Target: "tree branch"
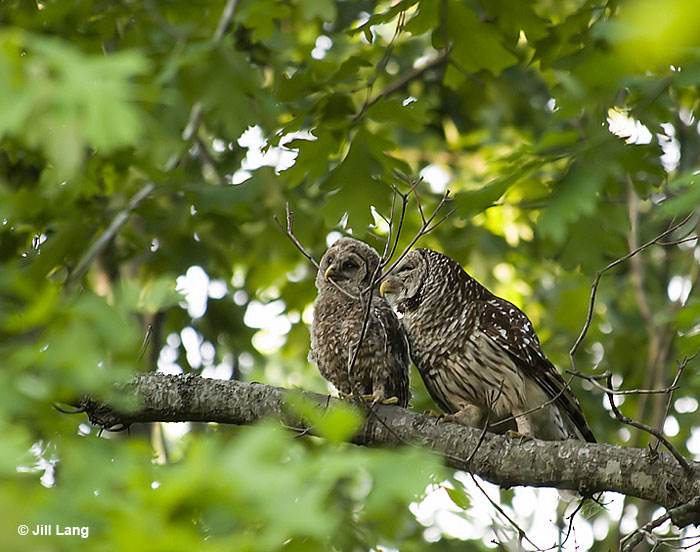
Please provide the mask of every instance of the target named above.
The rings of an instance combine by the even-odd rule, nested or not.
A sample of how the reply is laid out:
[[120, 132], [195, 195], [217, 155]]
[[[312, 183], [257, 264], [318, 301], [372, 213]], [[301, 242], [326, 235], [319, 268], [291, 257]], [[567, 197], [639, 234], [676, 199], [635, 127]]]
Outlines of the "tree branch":
[[[572, 490], [588, 495], [600, 491], [613, 491], [652, 501], [669, 509], [693, 502], [700, 494], [700, 463], [687, 460], [691, 473], [685, 472], [671, 454], [641, 449], [576, 441], [550, 442], [535, 440], [524, 442], [450, 423], [436, 424], [434, 419], [399, 407], [376, 404], [372, 407], [375, 415], [368, 416], [352, 440], [356, 445], [375, 446], [419, 445], [442, 455], [448, 466], [475, 474], [502, 487], [521, 485]], [[87, 399], [80, 402], [92, 423], [104, 428], [123, 427], [136, 422], [214, 422], [240, 425], [251, 424], [265, 417], [277, 418], [286, 425], [313, 434], [314, 430], [287, 407], [286, 394], [297, 393], [323, 409], [338, 403], [339, 399], [305, 391], [291, 390], [253, 383], [207, 379], [195, 375], [171, 376], [151, 373], [139, 376], [126, 386], [126, 392], [136, 397], [140, 406], [136, 411], [120, 413], [106, 405]], [[685, 510], [679, 522], [684, 525], [700, 523], [700, 507]]]

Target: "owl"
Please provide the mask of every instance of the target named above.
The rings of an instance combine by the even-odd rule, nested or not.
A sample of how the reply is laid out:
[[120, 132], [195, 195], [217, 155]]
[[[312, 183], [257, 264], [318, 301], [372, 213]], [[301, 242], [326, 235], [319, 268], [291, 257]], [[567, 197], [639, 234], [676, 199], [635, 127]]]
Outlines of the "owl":
[[310, 360], [316, 363], [322, 376], [333, 384], [343, 396], [359, 395], [366, 400], [407, 406], [410, 398], [408, 375], [409, 358], [407, 337], [392, 308], [379, 294], [376, 285], [372, 293], [368, 320], [355, 363], [351, 368], [351, 360], [360, 340], [369, 296], [369, 288], [380, 261], [378, 253], [365, 243], [351, 238], [341, 238], [328, 249], [322, 258], [316, 280], [318, 295], [314, 305], [314, 314], [311, 329], [311, 343]]
[[407, 333], [412, 357], [432, 398], [441, 409], [448, 413], [447, 420], [475, 427], [482, 427], [488, 414], [490, 423], [513, 416], [519, 435], [546, 440], [564, 440], [570, 438], [595, 442], [595, 438], [574, 395], [562, 377], [542, 351], [539, 340], [530, 321], [524, 313], [508, 301], [494, 295], [470, 276], [454, 261], [441, 253], [428, 249], [416, 249], [407, 254], [383, 282], [379, 290], [403, 316], [402, 323]]

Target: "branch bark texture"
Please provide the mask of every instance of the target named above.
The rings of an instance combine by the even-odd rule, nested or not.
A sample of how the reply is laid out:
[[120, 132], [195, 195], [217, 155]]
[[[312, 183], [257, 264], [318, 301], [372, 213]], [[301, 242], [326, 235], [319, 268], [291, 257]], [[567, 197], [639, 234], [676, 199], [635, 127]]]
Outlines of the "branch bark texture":
[[[651, 501], [670, 509], [675, 507], [680, 515], [671, 518], [676, 525], [700, 524], [700, 463], [689, 461], [691, 472], [687, 474], [670, 454], [651, 450], [575, 441], [551, 442], [532, 440], [526, 442], [486, 432], [480, 443], [480, 430], [449, 423], [436, 423], [435, 419], [397, 406], [375, 405], [352, 440], [355, 444], [366, 446], [392, 446], [405, 445], [422, 446], [442, 455], [448, 466], [470, 472], [503, 487], [519, 486], [554, 487], [589, 495], [598, 491], [613, 491]], [[287, 425], [313, 433], [313, 427], [307, 427], [287, 406], [286, 394], [296, 393], [324, 408], [340, 400], [311, 392], [285, 389], [257, 383], [205, 379], [195, 375], [175, 376], [147, 374], [138, 377], [127, 385], [127, 392], [135, 394], [140, 406], [131, 412], [118, 412], [107, 405], [88, 400], [82, 404], [92, 423], [107, 428], [139, 422], [214, 422], [241, 425], [251, 424], [268, 416], [278, 419]], [[690, 503], [695, 507], [676, 508]]]

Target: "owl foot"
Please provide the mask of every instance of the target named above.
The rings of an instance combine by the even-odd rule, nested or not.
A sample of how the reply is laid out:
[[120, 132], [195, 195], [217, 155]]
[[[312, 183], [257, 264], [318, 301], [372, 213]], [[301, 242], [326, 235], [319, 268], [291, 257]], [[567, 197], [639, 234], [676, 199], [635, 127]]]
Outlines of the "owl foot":
[[383, 398], [377, 393], [369, 394], [361, 395], [362, 399], [367, 402], [377, 403], [389, 405], [390, 404], [396, 404], [399, 402], [398, 397], [394, 396], [387, 398]]
[[505, 434], [507, 438], [512, 439], [519, 439], [519, 444], [530, 441], [534, 439], [531, 435], [524, 434], [513, 430], [508, 430]]
[[443, 413], [437, 412], [431, 409], [430, 409], [423, 411], [423, 415], [430, 417], [437, 418], [439, 422], [445, 416]]
[[352, 393], [349, 393], [339, 392], [338, 395], [340, 399], [347, 400], [351, 400], [354, 398]]

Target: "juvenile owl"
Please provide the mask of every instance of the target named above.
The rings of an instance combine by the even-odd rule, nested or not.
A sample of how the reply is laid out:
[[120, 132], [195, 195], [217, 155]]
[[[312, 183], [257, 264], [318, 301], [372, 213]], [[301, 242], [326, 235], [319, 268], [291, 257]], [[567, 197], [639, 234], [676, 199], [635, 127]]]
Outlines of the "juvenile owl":
[[371, 298], [371, 306], [365, 332], [354, 366], [350, 369], [351, 358], [361, 335], [367, 305], [369, 285], [381, 260], [377, 252], [365, 243], [351, 238], [341, 238], [332, 245], [323, 256], [316, 280], [318, 295], [314, 305], [314, 315], [311, 330], [311, 345], [310, 360], [315, 361], [322, 376], [333, 384], [344, 395], [360, 395], [366, 400], [407, 406], [410, 398], [408, 376], [409, 354], [405, 333], [392, 309], [375, 288]]
[[489, 407], [491, 423], [514, 415], [518, 434], [546, 440], [563, 440], [571, 438], [595, 442], [595, 438], [588, 425], [578, 402], [562, 377], [543, 353], [539, 340], [528, 317], [511, 303], [494, 295], [466, 273], [457, 263], [445, 255], [429, 249], [416, 249], [407, 255], [382, 284], [380, 290], [403, 315], [402, 322], [407, 332], [413, 360], [419, 370], [429, 393], [438, 406], [448, 413], [448, 420], [475, 427], [483, 426]]

